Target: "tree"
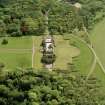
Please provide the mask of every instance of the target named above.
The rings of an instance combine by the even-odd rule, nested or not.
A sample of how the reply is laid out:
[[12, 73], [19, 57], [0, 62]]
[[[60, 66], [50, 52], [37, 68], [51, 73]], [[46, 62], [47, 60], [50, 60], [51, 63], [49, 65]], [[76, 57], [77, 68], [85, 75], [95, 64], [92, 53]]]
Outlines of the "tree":
[[44, 55], [43, 56], [41, 60], [42, 63], [46, 65], [47, 64], [53, 64], [55, 62], [56, 58], [55, 54], [51, 53], [48, 53]]
[[3, 39], [1, 44], [4, 45], [8, 44], [8, 40], [7, 39]]
[[55, 71], [50, 72], [46, 70], [44, 71], [37, 70], [33, 70], [27, 69], [29, 70], [19, 70], [6, 73], [4, 75], [0, 80], [0, 105], [28, 105], [41, 105], [74, 105], [97, 105], [102, 103], [105, 104], [104, 101], [104, 94], [101, 94], [100, 90], [102, 89], [98, 86], [100, 86], [98, 82], [95, 77], [89, 78], [86, 82], [85, 78], [86, 77], [79, 74], [75, 74], [71, 72], [67, 71], [63, 72], [53, 72]]

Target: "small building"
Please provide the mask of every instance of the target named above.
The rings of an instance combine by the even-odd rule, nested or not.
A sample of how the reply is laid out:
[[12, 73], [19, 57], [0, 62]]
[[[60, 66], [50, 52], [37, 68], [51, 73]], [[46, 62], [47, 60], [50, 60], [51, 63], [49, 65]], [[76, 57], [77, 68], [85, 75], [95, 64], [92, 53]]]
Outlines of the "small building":
[[42, 42], [41, 46], [43, 47], [43, 51], [46, 52], [54, 52], [54, 47], [55, 45], [53, 37], [49, 36], [48, 36], [42, 40]]
[[83, 8], [82, 7], [82, 5], [81, 4], [77, 2], [77, 3], [74, 4], [75, 7], [79, 9]]
[[54, 47], [55, 45], [54, 40], [52, 36], [48, 36], [45, 38], [43, 38], [41, 46], [42, 46], [42, 50], [43, 54], [41, 61], [43, 63], [44, 67], [48, 69], [49, 70], [51, 70], [53, 68], [53, 64], [55, 61], [56, 57], [54, 53]]
[[53, 52], [53, 43], [51, 38], [46, 38], [45, 41], [45, 46], [46, 52]]

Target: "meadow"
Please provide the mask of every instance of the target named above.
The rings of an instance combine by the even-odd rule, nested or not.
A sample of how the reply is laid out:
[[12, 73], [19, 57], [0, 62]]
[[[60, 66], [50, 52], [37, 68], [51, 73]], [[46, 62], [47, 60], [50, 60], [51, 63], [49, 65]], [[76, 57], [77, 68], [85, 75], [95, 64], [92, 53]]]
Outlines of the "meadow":
[[[67, 70], [69, 66], [68, 64], [73, 64], [76, 70], [77, 70], [81, 73], [87, 75], [89, 72], [91, 68], [92, 64], [94, 60], [94, 57], [91, 51], [87, 46], [87, 45], [82, 42], [78, 39], [74, 37], [69, 35], [64, 35], [67, 37], [64, 37], [60, 35], [54, 35], [54, 37], [56, 48], [55, 46], [56, 61], [54, 64], [54, 69], [60, 69]], [[0, 62], [5, 64], [5, 68], [8, 69], [12, 69], [21, 67], [22, 68], [28, 68], [32, 67], [32, 50], [33, 44], [32, 37], [12, 37], [7, 37], [8, 43], [7, 45], [2, 45], [1, 43], [4, 38], [1, 38], [0, 41]], [[34, 68], [37, 69], [43, 69], [43, 66], [40, 61], [42, 56], [41, 51], [41, 47], [40, 45], [42, 40], [42, 36], [33, 36], [34, 40], [34, 47], [35, 51], [34, 60]], [[93, 75], [99, 78], [98, 74], [103, 75], [100, 67], [98, 66], [96, 66], [95, 71], [94, 69]], [[70, 44], [72, 40], [74, 41], [74, 45], [70, 45]], [[102, 76], [102, 81], [104, 81], [104, 76]]]
[[[40, 50], [41, 50], [41, 46], [40, 45], [42, 40], [42, 36], [33, 36], [33, 38], [32, 40], [32, 37], [11, 37], [1, 38], [0, 41], [0, 62], [5, 64], [5, 68], [8, 69], [10, 69], [20, 67], [24, 68], [31, 67], [32, 67], [32, 53], [33, 41], [34, 39], [34, 47], [35, 51], [34, 58], [34, 68], [37, 69], [42, 69], [43, 67], [42, 63], [41, 65], [41, 60], [42, 54]], [[56, 46], [55, 48], [56, 60], [55, 64], [54, 65], [54, 69], [62, 69], [67, 70], [68, 66], [68, 63], [72, 63], [72, 57], [78, 56], [80, 53], [80, 52], [79, 48], [78, 48], [71, 46], [70, 47], [69, 41], [62, 39], [64, 38], [60, 35], [56, 36], [55, 34], [54, 38]], [[3, 40], [4, 39], [8, 40], [8, 44], [4, 45], [1, 44]]]
[[105, 69], [105, 19], [100, 22], [101, 23], [96, 24], [95, 28], [91, 31], [91, 38], [93, 45], [94, 48], [96, 52], [98, 57], [99, 57]]
[[[6, 69], [12, 69], [20, 67], [24, 68], [31, 67], [31, 56], [32, 50], [31, 52], [32, 48], [32, 41], [31, 37], [8, 37], [4, 38], [0, 38], [0, 63], [3, 63], [4, 64]], [[3, 39], [4, 39], [8, 40], [8, 44], [3, 45], [2, 43]]]
[[[99, 23], [95, 25], [94, 29], [90, 32], [90, 37], [93, 44], [93, 47], [102, 64], [105, 69], [105, 45], [104, 47], [105, 43], [105, 19], [103, 19], [103, 20], [99, 22]], [[104, 85], [105, 81], [105, 75], [100, 66], [97, 64], [93, 74], [94, 75], [100, 80], [101, 80], [102, 84], [102, 86], [103, 84], [105, 88], [105, 83]]]
[[[68, 68], [68, 63], [72, 63], [72, 57], [78, 56], [80, 54], [80, 50], [79, 49], [75, 47], [70, 45], [69, 42], [69, 41], [62, 39], [64, 38], [60, 35], [56, 36], [58, 35], [54, 35], [55, 45], [56, 47], [55, 48], [56, 62], [54, 64], [54, 69], [62, 69], [67, 70]], [[34, 67], [38, 69], [42, 69], [43, 66], [42, 65], [40, 61], [40, 60], [42, 56], [41, 51], [40, 53], [41, 46], [40, 46], [42, 39], [42, 37], [40, 36], [36, 36], [34, 37], [35, 43], [35, 47], [36, 45], [35, 50], [36, 48], [35, 53], [35, 58], [34, 58], [35, 60]]]

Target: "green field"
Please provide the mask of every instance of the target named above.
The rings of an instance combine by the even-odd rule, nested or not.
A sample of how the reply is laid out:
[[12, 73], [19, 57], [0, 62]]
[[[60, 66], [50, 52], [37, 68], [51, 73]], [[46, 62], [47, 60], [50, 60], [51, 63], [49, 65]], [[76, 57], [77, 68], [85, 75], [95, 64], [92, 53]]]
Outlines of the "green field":
[[[101, 61], [101, 62], [105, 69], [105, 45], [104, 47], [105, 43], [105, 19], [103, 19], [100, 23], [96, 24], [95, 28], [91, 31], [91, 38], [93, 45], [95, 51], [97, 55]], [[99, 65], [97, 64], [93, 74], [100, 80], [101, 80], [103, 86], [105, 87], [105, 75]]]
[[93, 43], [93, 46], [97, 54], [97, 55], [100, 59], [104, 67], [105, 67], [105, 45], [104, 47], [105, 43], [105, 18], [104, 20], [97, 24], [96, 24], [95, 28], [91, 31], [91, 39]]
[[[68, 67], [68, 65], [66, 64], [73, 63], [76, 69], [76, 70], [80, 71], [80, 73], [88, 75], [90, 69], [92, 65], [93, 59], [93, 55], [90, 49], [82, 42], [78, 39], [69, 35], [69, 40], [66, 40], [65, 38], [60, 35], [55, 35], [54, 37], [56, 46], [55, 49], [55, 53], [57, 58], [56, 59], [56, 63], [55, 61], [54, 68], [57, 69], [61, 69], [66, 70]], [[33, 44], [32, 37], [26, 37], [14, 38], [8, 37], [8, 44], [6, 45], [1, 45], [0, 43], [0, 58], [0, 62], [4, 63], [7, 66], [4, 68], [9, 69], [19, 67], [27, 68], [32, 66], [32, 50]], [[37, 69], [42, 69], [43, 67], [43, 66], [40, 61], [42, 56], [41, 52], [40, 51], [41, 47], [40, 45], [42, 40], [42, 36], [35, 36], [33, 37], [34, 39], [35, 54], [34, 57], [34, 68]], [[70, 46], [70, 41], [72, 38], [75, 42], [75, 47], [71, 45]], [[2, 38], [1, 40], [0, 38], [0, 42], [1, 43], [4, 38]], [[11, 49], [13, 50], [10, 50]]]
[[4, 63], [5, 64], [5, 68], [8, 69], [12, 69], [20, 67], [22, 68], [26, 68], [31, 67], [31, 58], [30, 60], [31, 53], [8, 53], [4, 52], [6, 53], [0, 53], [0, 62]]
[[34, 63], [34, 68], [38, 69], [42, 69], [41, 58], [42, 55], [40, 51], [41, 47], [40, 44], [41, 46], [42, 37], [40, 36], [34, 36], [35, 50]]
[[102, 87], [102, 92], [104, 88], [105, 91], [105, 75], [101, 69], [102, 68], [98, 65], [100, 64], [96, 64], [96, 66], [94, 70], [94, 71], [91, 76], [93, 76], [97, 78], [99, 82], [100, 80]]
[[[57, 58], [56, 59], [56, 63], [55, 61], [54, 68], [57, 69], [65, 69], [63, 70], [67, 69], [68, 65], [67, 64], [72, 62], [72, 57], [78, 56], [80, 54], [80, 50], [78, 48], [71, 46], [70, 47], [69, 41], [64, 40], [62, 36], [60, 35], [56, 36], [54, 36], [56, 46], [55, 49], [55, 53]], [[40, 51], [41, 47], [40, 45], [42, 40], [42, 37], [40, 36], [36, 36], [37, 37], [34, 37], [36, 49], [35, 47], [36, 50], [34, 51], [36, 51], [35, 56], [35, 64], [34, 62], [35, 66], [34, 67], [38, 69], [41, 69], [42, 67], [42, 65], [40, 61], [42, 55]]]
[[71, 63], [72, 63], [72, 58], [80, 55], [80, 50], [79, 49], [75, 47], [70, 45], [68, 40], [64, 40], [62, 36], [57, 36], [53, 37], [55, 38], [55, 45], [56, 43], [55, 52], [56, 56], [57, 56], [55, 64], [55, 68], [60, 69], [67, 69], [68, 65], [66, 64]]
[[[0, 48], [7, 48], [7, 49], [11, 48], [12, 50], [12, 48], [17, 49], [22, 49], [20, 48], [25, 49], [27, 49], [32, 47], [32, 38], [30, 37], [8, 37], [4, 38], [0, 38]], [[3, 45], [1, 44], [3, 39], [7, 39], [8, 40], [8, 44], [7, 45]]]
[[85, 44], [79, 39], [75, 37], [74, 38], [72, 34], [72, 36], [68, 35], [65, 37], [70, 40], [73, 40], [74, 42], [74, 46], [76, 46], [79, 50], [80, 48], [80, 55], [78, 57], [74, 57], [73, 59], [73, 63], [75, 67], [75, 69], [79, 71], [81, 73], [87, 75], [89, 72], [92, 65], [93, 59], [94, 58], [93, 54], [86, 44]]
[[76, 47], [78, 47], [80, 49], [81, 53], [79, 57], [75, 58], [74, 57], [74, 62], [76, 69], [80, 71], [80, 72], [84, 74], [88, 74], [88, 73], [91, 68], [93, 62], [93, 58], [94, 58], [92, 53], [90, 49], [82, 42], [76, 39], [75, 41], [77, 42], [75, 43]]
[[8, 41], [8, 44], [4, 45], [1, 44], [3, 39], [4, 39], [4, 38], [0, 38], [0, 62], [5, 64], [5, 68], [8, 69], [13, 69], [19, 67], [28, 68], [26, 67], [31, 67], [31, 56], [32, 50], [31, 52], [32, 46], [32, 38], [30, 37], [6, 37], [5, 39], [9, 40]]
[[[8, 69], [12, 68], [21, 67], [25, 68], [27, 67], [31, 67], [32, 59], [32, 52], [33, 42], [32, 37], [20, 37], [16, 38], [16, 37], [11, 38], [13, 37], [11, 37], [5, 38], [8, 40], [8, 44], [6, 45], [4, 45], [0, 44], [0, 63], [1, 62], [5, 64], [5, 68]], [[60, 35], [58, 36], [54, 36], [56, 46], [55, 49], [55, 53], [57, 58], [55, 64], [54, 63], [54, 68], [59, 69], [67, 69], [68, 65], [67, 64], [72, 62], [72, 57], [78, 56], [80, 54], [80, 50], [78, 48], [71, 46], [70, 47], [69, 41], [62, 39], [64, 38]], [[42, 40], [42, 36], [35, 36], [33, 37], [34, 39], [35, 54], [34, 57], [34, 68], [38, 69], [42, 69], [43, 67], [40, 61], [42, 55], [40, 51], [41, 47], [40, 45]], [[4, 38], [2, 38], [1, 37], [0, 42], [1, 43]]]
[[[94, 60], [93, 58], [94, 58], [92, 53], [90, 49], [87, 46], [87, 45], [77, 38], [74, 37], [69, 35], [65, 37], [64, 37], [60, 35], [56, 35], [54, 36], [55, 42], [56, 48], [55, 46], [56, 61], [54, 64], [54, 69], [56, 69], [67, 70], [69, 66], [68, 65], [68, 64], [73, 63], [76, 70], [77, 70], [81, 73], [87, 75], [90, 71], [92, 64]], [[33, 42], [32, 37], [22, 37], [18, 38], [14, 37], [15, 38], [9, 37], [8, 38], [8, 43], [9, 44], [5, 45], [0, 44], [0, 62], [1, 64], [1, 62], [5, 64], [5, 68], [3, 69], [9, 70], [13, 69], [14, 70], [17, 68], [27, 68], [32, 67], [32, 52]], [[37, 69], [43, 69], [43, 66], [40, 61], [42, 56], [42, 55], [40, 51], [41, 47], [40, 45], [42, 40], [42, 36], [33, 36], [34, 40], [35, 53], [34, 58], [34, 68]], [[101, 80], [102, 82], [102, 84], [104, 84], [105, 80], [105, 76], [102, 71], [99, 65], [97, 64], [95, 69], [92, 75], [98, 78], [98, 80]], [[71, 40], [72, 40], [76, 43], [74, 45], [70, 45]], [[4, 38], [2, 38], [1, 37], [0, 42], [1, 43]], [[102, 86], [104, 86], [105, 88], [105, 85]]]

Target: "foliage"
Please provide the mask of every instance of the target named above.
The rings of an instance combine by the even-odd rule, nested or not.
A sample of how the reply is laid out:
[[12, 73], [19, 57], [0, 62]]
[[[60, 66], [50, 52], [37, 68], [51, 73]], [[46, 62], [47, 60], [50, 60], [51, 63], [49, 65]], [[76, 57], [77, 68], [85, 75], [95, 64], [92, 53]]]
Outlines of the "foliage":
[[97, 84], [97, 80], [94, 78], [90, 78], [90, 79], [86, 81], [84, 76], [79, 75], [75, 75], [71, 72], [66, 71], [65, 73], [57, 72], [40, 71], [30, 70], [16, 70], [18, 71], [5, 73], [0, 80], [0, 105], [74, 105], [92, 105], [105, 104], [105, 103], [101, 103], [104, 102], [104, 99], [99, 90], [99, 85]]
[[8, 40], [4, 39], [3, 39], [1, 44], [4, 45], [8, 44]]
[[55, 62], [56, 58], [55, 54], [51, 53], [50, 53], [43, 55], [43, 56], [41, 60], [42, 63], [47, 64], [53, 64]]
[[[37, 35], [44, 34], [46, 29], [46, 15], [48, 18], [48, 28], [50, 32], [50, 34], [55, 34], [72, 33], [75, 28], [78, 28], [79, 30], [83, 30], [83, 24], [85, 25], [87, 29], [91, 29], [95, 23], [102, 19], [105, 15], [105, 8], [104, 6], [105, 2], [102, 0], [92, 0], [94, 1], [89, 0], [83, 1], [85, 0], [63, 0], [59, 1], [55, 0], [15, 0], [10, 0], [8, 1], [6, 0], [4, 1], [5, 2], [1, 1], [2, 6], [0, 8], [0, 23], [2, 23], [0, 26], [0, 33], [5, 33], [5, 32], [10, 35], [15, 36], [28, 35], [35, 34]], [[74, 3], [77, 3], [75, 2], [80, 2], [82, 6], [83, 7], [79, 10], [78, 10], [74, 7]], [[102, 14], [99, 16], [96, 15], [100, 13]], [[24, 26], [23, 24], [24, 21]], [[24, 31], [25, 29], [25, 33]], [[66, 1], [68, 2], [65, 2]]]
[[1, 70], [5, 67], [4, 63], [0, 63], [0, 70]]

